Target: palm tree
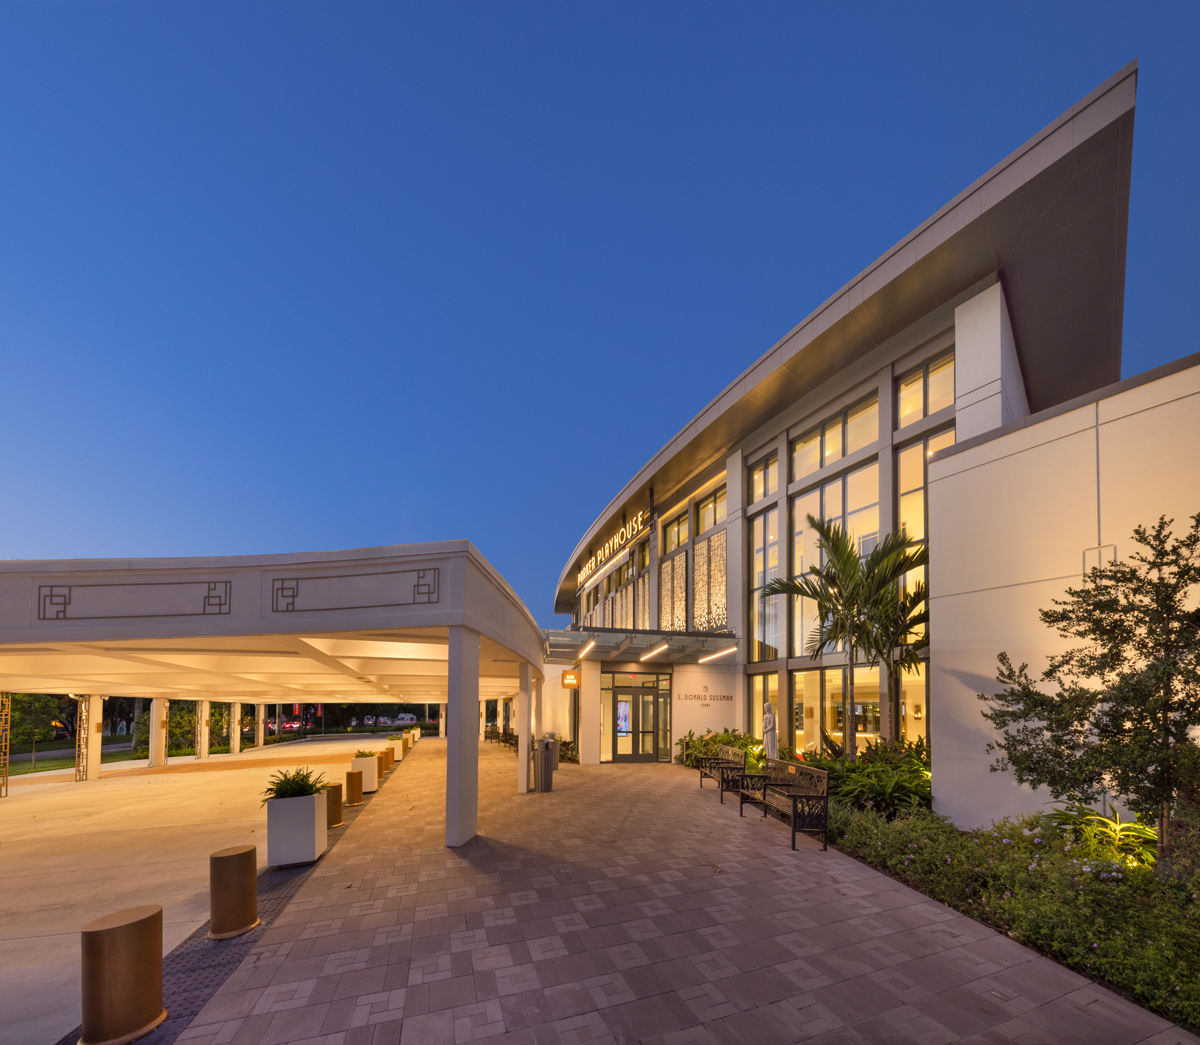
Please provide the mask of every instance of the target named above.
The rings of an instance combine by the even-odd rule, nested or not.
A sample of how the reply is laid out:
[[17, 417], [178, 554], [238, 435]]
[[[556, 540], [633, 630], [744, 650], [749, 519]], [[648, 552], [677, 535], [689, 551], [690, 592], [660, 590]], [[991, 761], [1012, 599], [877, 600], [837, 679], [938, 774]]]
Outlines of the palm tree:
[[887, 711], [887, 739], [893, 742], [900, 740], [900, 711], [901, 673], [916, 670], [921, 661], [921, 653], [928, 645], [928, 609], [926, 585], [921, 581], [910, 587], [901, 587], [908, 570], [927, 565], [928, 555], [926, 546], [897, 541], [894, 553], [901, 561], [881, 564], [878, 572], [885, 581], [867, 612], [867, 625], [864, 649], [868, 663], [879, 663], [882, 668]]
[[862, 653], [866, 663], [885, 662], [888, 674], [888, 700], [892, 700], [892, 675], [916, 659], [916, 650], [904, 646], [923, 618], [924, 584], [900, 595], [900, 584], [905, 575], [927, 562], [927, 551], [900, 532], [888, 533], [865, 558], [840, 523], [819, 520], [810, 514], [807, 521], [817, 534], [822, 562], [797, 579], [774, 579], [763, 588], [763, 596], [783, 595], [807, 597], [816, 603], [820, 625], [816, 634], [810, 638], [803, 652], [810, 657], [820, 657], [825, 650], [845, 644], [850, 668], [843, 696], [844, 750], [851, 761], [856, 759], [856, 723], [853, 716], [854, 669]]

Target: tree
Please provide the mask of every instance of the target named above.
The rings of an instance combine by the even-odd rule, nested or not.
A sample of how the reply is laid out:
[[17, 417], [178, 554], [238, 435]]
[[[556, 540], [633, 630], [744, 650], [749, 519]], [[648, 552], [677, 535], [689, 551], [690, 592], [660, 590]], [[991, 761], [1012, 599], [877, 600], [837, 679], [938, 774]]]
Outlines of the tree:
[[[895, 568], [888, 564], [879, 571], [884, 575], [896, 578], [879, 588], [877, 597], [868, 608], [866, 633], [868, 661], [879, 661], [886, 685], [887, 717], [887, 739], [893, 742], [901, 741], [900, 716], [901, 677], [904, 672], [915, 671], [920, 665], [922, 651], [928, 647], [928, 606], [926, 585], [921, 581], [909, 587], [902, 587], [903, 572], [897, 576]], [[913, 568], [928, 564], [927, 547], [906, 545], [895, 548], [894, 555], [910, 554], [904, 561]]]
[[10, 729], [11, 742], [19, 745], [30, 744], [32, 748], [34, 766], [36, 767], [36, 743], [54, 740], [55, 733], [54, 724], [59, 715], [61, 697], [35, 694], [12, 694]]
[[1104, 792], [1123, 798], [1134, 812], [1159, 819], [1159, 865], [1168, 867], [1170, 811], [1179, 797], [1200, 798], [1200, 747], [1192, 734], [1200, 721], [1200, 515], [1196, 513], [1186, 534], [1176, 539], [1171, 520], [1162, 516], [1152, 528], [1137, 527], [1132, 534], [1136, 549], [1127, 559], [1091, 569], [1080, 588], [1068, 588], [1064, 597], [1039, 614], [1042, 622], [1078, 644], [1051, 658], [1040, 679], [1054, 686], [1052, 693], [1039, 690], [1024, 664], [1015, 669], [1006, 653], [999, 655], [998, 680], [1004, 688], [996, 696], [978, 695], [989, 707], [981, 713], [1002, 734], [987, 750], [1000, 753], [991, 771], [1012, 770], [1018, 781], [1037, 787], [1046, 785], [1055, 798], [1093, 801]]
[[828, 649], [845, 646], [850, 667], [843, 697], [844, 749], [851, 762], [857, 757], [853, 670], [862, 654], [866, 664], [877, 663], [886, 657], [889, 699], [893, 673], [916, 661], [916, 652], [897, 649], [921, 620], [925, 585], [919, 585], [902, 597], [899, 589], [904, 576], [927, 562], [927, 549], [909, 540], [903, 532], [887, 533], [866, 556], [861, 556], [852, 538], [839, 523], [822, 521], [809, 514], [808, 522], [818, 535], [821, 562], [797, 579], [774, 579], [763, 588], [763, 596], [780, 595], [801, 596], [816, 602], [820, 628], [806, 645], [805, 655], [819, 657]]

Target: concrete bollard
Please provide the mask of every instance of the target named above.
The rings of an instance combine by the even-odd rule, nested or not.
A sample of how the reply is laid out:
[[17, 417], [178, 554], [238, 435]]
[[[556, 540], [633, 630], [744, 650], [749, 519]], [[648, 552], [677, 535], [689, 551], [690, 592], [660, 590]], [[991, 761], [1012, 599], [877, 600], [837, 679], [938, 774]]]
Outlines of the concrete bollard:
[[82, 983], [82, 1034], [78, 1045], [123, 1045], [147, 1034], [166, 1019], [167, 1012], [163, 1006], [163, 922], [161, 906], [141, 906], [113, 913], [86, 924], [81, 931]]
[[327, 787], [327, 827], [337, 827], [343, 824], [342, 800], [343, 784], [332, 784]]
[[213, 940], [227, 939], [249, 932], [259, 924], [257, 909], [257, 875], [256, 846], [244, 845], [221, 850], [210, 854], [210, 928], [206, 936]]
[[346, 793], [345, 806], [351, 806], [363, 805], [363, 783], [361, 770], [352, 770], [346, 772]]

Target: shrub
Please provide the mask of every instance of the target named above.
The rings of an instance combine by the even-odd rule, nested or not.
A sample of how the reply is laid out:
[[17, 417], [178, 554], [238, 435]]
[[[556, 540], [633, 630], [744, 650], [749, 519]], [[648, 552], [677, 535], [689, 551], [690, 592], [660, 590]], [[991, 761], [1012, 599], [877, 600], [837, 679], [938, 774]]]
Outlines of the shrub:
[[932, 807], [932, 798], [927, 750], [922, 740], [917, 743], [869, 744], [856, 762], [821, 754], [792, 755], [794, 759], [829, 773], [829, 793], [832, 798], [840, 799], [856, 809], [875, 810], [890, 820], [903, 811]]
[[264, 795], [263, 804], [270, 800], [315, 795], [327, 789], [329, 785], [324, 780], [323, 774], [314, 776], [313, 771], [307, 767], [298, 767], [293, 770], [280, 770], [270, 779], [267, 786], [262, 793]]
[[364, 750], [359, 750], [355, 751], [354, 758], [374, 758], [378, 753], [374, 751]]
[[747, 767], [751, 769], [761, 768], [763, 761], [762, 740], [733, 729], [721, 732], [709, 732], [698, 737], [691, 730], [676, 742], [679, 751], [674, 760], [689, 768], [697, 768], [697, 760], [701, 757], [716, 757], [719, 747], [726, 746], [748, 751]]
[[988, 923], [1089, 976], [1105, 980], [1172, 1020], [1200, 1026], [1200, 983], [1194, 971], [1200, 967], [1200, 885], [1194, 872], [1186, 879], [1163, 879], [1116, 847], [1104, 826], [1086, 822], [1061, 828], [1052, 817], [1040, 815], [1000, 821], [988, 829], [960, 833], [948, 820], [924, 809], [900, 813], [891, 821], [874, 810], [856, 809], [840, 799], [830, 802], [830, 838], [842, 849], [940, 901]]

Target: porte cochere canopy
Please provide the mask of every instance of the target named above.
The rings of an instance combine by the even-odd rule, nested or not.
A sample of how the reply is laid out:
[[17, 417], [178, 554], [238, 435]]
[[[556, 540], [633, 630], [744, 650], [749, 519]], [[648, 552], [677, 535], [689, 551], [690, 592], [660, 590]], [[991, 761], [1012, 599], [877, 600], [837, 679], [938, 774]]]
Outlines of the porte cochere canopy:
[[374, 702], [434, 702], [448, 704], [447, 844], [458, 845], [476, 834], [478, 701], [515, 695], [526, 712], [517, 719], [527, 749], [532, 688], [541, 682], [543, 644], [535, 620], [507, 583], [468, 540], [303, 554], [175, 559], [19, 561], [0, 562], [0, 691], [262, 703]]

